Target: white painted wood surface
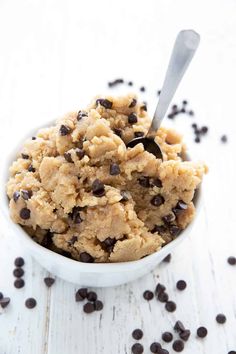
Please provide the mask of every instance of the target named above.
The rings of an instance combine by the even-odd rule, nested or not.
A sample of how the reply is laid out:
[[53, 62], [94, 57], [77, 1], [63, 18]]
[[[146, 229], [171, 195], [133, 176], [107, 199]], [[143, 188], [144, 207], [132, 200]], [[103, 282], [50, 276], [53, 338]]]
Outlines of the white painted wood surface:
[[[204, 182], [204, 201], [200, 215], [191, 236], [174, 252], [171, 264], [162, 264], [151, 274], [133, 283], [115, 288], [97, 290], [100, 299], [104, 301], [104, 311], [87, 316], [82, 313], [82, 305], [74, 302], [75, 286], [58, 279], [49, 291], [44, 285], [43, 278], [47, 273], [19, 247], [11, 244], [11, 235], [0, 234], [0, 291], [11, 297], [11, 304], [0, 316], [0, 354], [92, 354], [129, 354], [132, 343], [131, 333], [134, 328], [141, 327], [144, 331], [144, 353], [149, 353], [149, 344], [155, 340], [159, 341], [162, 331], [171, 329], [177, 318], [182, 320], [192, 331], [192, 339], [187, 343], [185, 353], [224, 354], [236, 349], [236, 268], [228, 265], [225, 259], [230, 255], [236, 255], [235, 181], [236, 177], [235, 157], [236, 145], [235, 103], [236, 61], [236, 0], [195, 1], [183, 0], [112, 1], [106, 0], [94, 1], [30, 0], [14, 1], [0, 0], [0, 140], [1, 154], [7, 153], [8, 146], [30, 128], [68, 111], [85, 105], [94, 94], [106, 92], [106, 81], [120, 76], [136, 82], [135, 90], [143, 84], [149, 89], [141, 96], [152, 104], [155, 100], [155, 90], [160, 88], [173, 41], [177, 32], [183, 28], [194, 28], [202, 34], [202, 41], [197, 55], [176, 97], [176, 101], [187, 97], [196, 113], [196, 121], [210, 126], [209, 136], [200, 145], [194, 144], [189, 122], [191, 118], [179, 118], [174, 125], [184, 133], [192, 155], [206, 161], [211, 170]], [[167, 313], [157, 301], [147, 302], [142, 299], [143, 289], [153, 289], [158, 279], [165, 284], [171, 297], [178, 305], [177, 311], [172, 314]], [[12, 273], [14, 256], [25, 256], [25, 289], [14, 290]], [[198, 325], [206, 325], [210, 332], [205, 340], [196, 339], [195, 332]], [[24, 301], [28, 296], [35, 296], [39, 305], [33, 310], [24, 309]], [[188, 288], [182, 293], [175, 291], [175, 282], [182, 278], [188, 282]], [[220, 312], [226, 313], [227, 323], [222, 326], [216, 324], [215, 315]], [[223, 146], [218, 139], [223, 132], [229, 135], [229, 143]]]

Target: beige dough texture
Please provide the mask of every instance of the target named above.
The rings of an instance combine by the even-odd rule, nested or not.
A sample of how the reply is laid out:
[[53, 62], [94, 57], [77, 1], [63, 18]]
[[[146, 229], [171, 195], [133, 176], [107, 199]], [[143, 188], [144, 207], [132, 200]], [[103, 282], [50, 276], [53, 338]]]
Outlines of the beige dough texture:
[[12, 220], [21, 225], [36, 242], [54, 251], [82, 262], [116, 262], [137, 260], [156, 251], [175, 238], [184, 230], [194, 217], [195, 209], [193, 202], [194, 195], [207, 169], [204, 164], [185, 161], [186, 148], [182, 141], [182, 137], [172, 129], [159, 128], [155, 140], [161, 147], [164, 157], [163, 161], [144, 150], [143, 145], [139, 144], [130, 149], [125, 146], [132, 138], [147, 133], [150, 121], [145, 104], [138, 103], [136, 96], [131, 94], [124, 97], [96, 97], [85, 110], [70, 113], [59, 119], [53, 126], [39, 130], [35, 135], [27, 140], [10, 168], [10, 176], [7, 185], [7, 193], [10, 200], [9, 208]]

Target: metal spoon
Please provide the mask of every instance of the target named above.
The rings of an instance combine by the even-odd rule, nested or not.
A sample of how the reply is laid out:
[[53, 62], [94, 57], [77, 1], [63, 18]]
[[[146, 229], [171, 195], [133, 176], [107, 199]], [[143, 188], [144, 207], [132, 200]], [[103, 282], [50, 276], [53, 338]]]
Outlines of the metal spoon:
[[165, 115], [177, 88], [195, 53], [198, 47], [200, 40], [200, 35], [192, 30], [181, 30], [176, 39], [166, 74], [164, 82], [159, 99], [151, 125], [147, 134], [145, 137], [140, 137], [132, 139], [127, 145], [129, 147], [133, 147], [141, 142], [143, 145], [145, 150], [153, 154], [158, 158], [163, 159], [161, 148], [159, 146], [154, 140], [157, 130], [158, 130]]

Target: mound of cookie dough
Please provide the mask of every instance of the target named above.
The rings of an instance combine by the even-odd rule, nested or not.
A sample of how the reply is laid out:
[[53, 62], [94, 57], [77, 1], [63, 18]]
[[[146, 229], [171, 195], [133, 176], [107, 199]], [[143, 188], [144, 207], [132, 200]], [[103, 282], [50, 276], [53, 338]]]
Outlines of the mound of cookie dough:
[[179, 134], [170, 129], [160, 128], [156, 136], [156, 141], [161, 147], [164, 157], [164, 162], [144, 150], [142, 143], [132, 148], [127, 148], [126, 144], [135, 136], [141, 136], [147, 132], [150, 122], [145, 104], [139, 104], [134, 94], [123, 97], [95, 98], [87, 109], [67, 114], [50, 127], [39, 130], [36, 135], [25, 142], [17, 158], [10, 167], [10, 176], [7, 186], [7, 193], [10, 200], [10, 213], [13, 221], [21, 225], [36, 242], [54, 251], [82, 262], [116, 262], [137, 260], [156, 251], [175, 238], [193, 219], [195, 211], [193, 200], [194, 194], [206, 170], [205, 164], [184, 161], [185, 147]]

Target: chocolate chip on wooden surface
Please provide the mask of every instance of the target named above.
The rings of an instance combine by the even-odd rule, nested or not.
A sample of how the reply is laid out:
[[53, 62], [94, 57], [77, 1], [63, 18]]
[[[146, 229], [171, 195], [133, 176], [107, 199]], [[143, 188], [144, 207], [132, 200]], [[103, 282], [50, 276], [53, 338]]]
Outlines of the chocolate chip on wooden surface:
[[136, 340], [140, 340], [143, 336], [143, 331], [140, 329], [135, 329], [132, 333], [132, 337]]
[[162, 340], [167, 343], [171, 342], [173, 340], [173, 336], [171, 332], [164, 332], [162, 335]]
[[222, 324], [224, 324], [226, 321], [226, 316], [223, 314], [218, 314], [216, 317], [216, 319], [217, 323]]
[[154, 296], [153, 292], [149, 290], [145, 290], [147, 291], [144, 291], [143, 296], [144, 299], [148, 301], [152, 300]]
[[96, 300], [94, 303], [94, 307], [96, 311], [101, 311], [103, 308], [103, 302], [99, 300]]
[[2, 308], [6, 308], [9, 304], [10, 302], [10, 298], [8, 297], [3, 297], [1, 298], [0, 299], [0, 305]]
[[178, 352], [182, 352], [184, 348], [184, 342], [181, 340], [175, 340], [173, 343], [172, 347], [174, 351]]
[[171, 259], [171, 254], [169, 254], [161, 261], [163, 262], [170, 263]]
[[198, 328], [197, 331], [197, 335], [199, 338], [203, 338], [207, 336], [208, 332], [207, 328], [206, 328], [202, 326]]
[[25, 306], [29, 309], [33, 309], [37, 304], [36, 300], [33, 298], [28, 298], [25, 302]]
[[14, 282], [14, 284], [15, 288], [19, 289], [24, 287], [25, 283], [23, 279], [21, 278], [17, 278]]
[[153, 342], [150, 346], [150, 351], [155, 354], [159, 354], [159, 352], [162, 348], [161, 349], [161, 344], [157, 342]]
[[18, 267], [22, 267], [25, 263], [24, 259], [21, 257], [17, 257], [14, 262], [15, 266]]
[[169, 297], [167, 293], [165, 292], [160, 292], [157, 296], [157, 298], [160, 302], [165, 303], [168, 301]]
[[236, 257], [232, 256], [231, 256], [229, 257], [228, 257], [227, 261], [229, 265], [236, 265]]
[[165, 305], [165, 309], [169, 312], [174, 312], [176, 310], [176, 306], [175, 302], [171, 301], [167, 301]]
[[45, 285], [49, 288], [54, 284], [55, 280], [54, 278], [50, 277], [45, 277], [44, 280]]
[[182, 340], [187, 341], [189, 338], [191, 333], [190, 330], [187, 329], [183, 331], [179, 334], [179, 336]]
[[94, 303], [88, 302], [83, 306], [83, 311], [88, 314], [94, 312], [95, 310], [95, 308]]
[[20, 267], [18, 267], [14, 269], [13, 272], [14, 277], [19, 278], [21, 278], [24, 274], [24, 270]]
[[179, 333], [183, 332], [184, 330], [185, 332], [185, 327], [182, 322], [178, 320], [178, 322], [177, 320], [174, 326], [174, 330], [178, 332]]
[[144, 350], [143, 345], [139, 343], [136, 343], [132, 345], [131, 350], [133, 354], [142, 354]]
[[78, 289], [75, 295], [75, 298], [76, 302], [82, 301], [85, 300], [86, 296], [87, 298], [88, 289], [86, 288], [81, 288], [79, 289]]
[[183, 280], [179, 280], [178, 282], [177, 280], [176, 287], [177, 289], [181, 291], [185, 289], [186, 289], [187, 285], [187, 283]]
[[95, 302], [97, 299], [97, 294], [93, 291], [91, 291], [87, 293], [87, 297], [88, 301], [93, 302]]

